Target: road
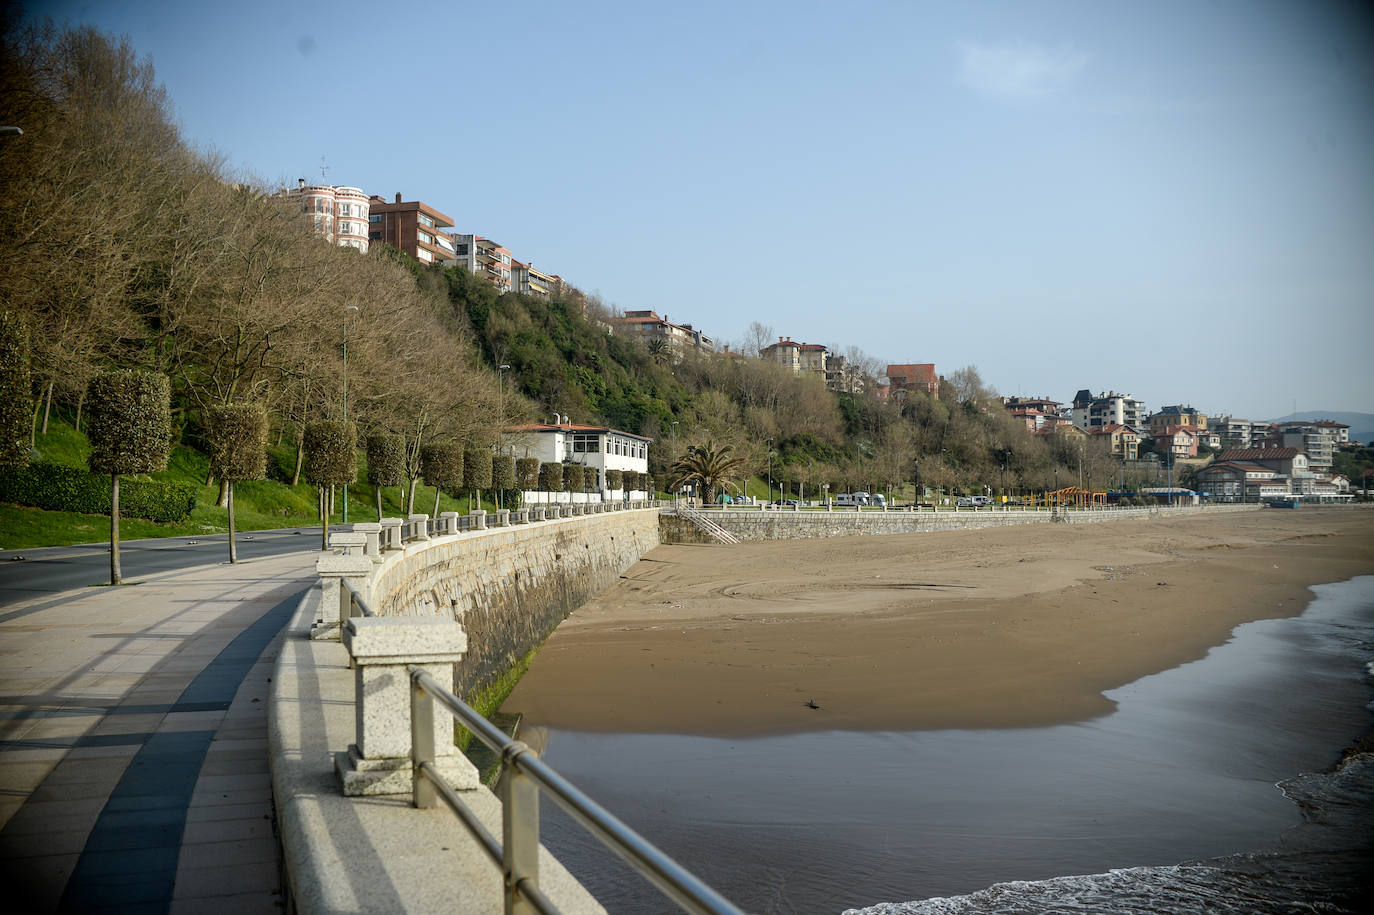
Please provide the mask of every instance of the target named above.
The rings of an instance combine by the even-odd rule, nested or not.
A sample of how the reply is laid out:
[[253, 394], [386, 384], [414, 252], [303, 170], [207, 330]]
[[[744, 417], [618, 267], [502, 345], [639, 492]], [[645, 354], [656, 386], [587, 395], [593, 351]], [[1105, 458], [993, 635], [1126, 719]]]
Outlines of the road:
[[[108, 542], [70, 546], [0, 551], [0, 607], [71, 589], [109, 583], [109, 563]], [[136, 582], [142, 576], [200, 565], [228, 563], [227, 533], [193, 537], [187, 536], [121, 541], [121, 571], [125, 582]], [[249, 559], [320, 550], [320, 528], [302, 527], [240, 533], [236, 537], [238, 558]]]

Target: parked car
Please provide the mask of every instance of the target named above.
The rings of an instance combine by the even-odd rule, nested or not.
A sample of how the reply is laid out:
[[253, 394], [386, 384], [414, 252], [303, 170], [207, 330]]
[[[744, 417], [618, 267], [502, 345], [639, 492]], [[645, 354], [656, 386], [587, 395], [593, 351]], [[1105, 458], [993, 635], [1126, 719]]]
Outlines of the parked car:
[[799, 504], [796, 499], [777, 499], [770, 504], [777, 506], [793, 507]]

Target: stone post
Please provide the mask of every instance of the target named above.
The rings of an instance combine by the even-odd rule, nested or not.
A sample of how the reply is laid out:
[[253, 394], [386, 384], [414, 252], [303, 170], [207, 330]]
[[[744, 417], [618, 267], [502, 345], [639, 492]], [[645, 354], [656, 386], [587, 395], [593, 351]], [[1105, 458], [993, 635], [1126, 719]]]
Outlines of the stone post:
[[353, 524], [354, 533], [363, 534], [366, 538], [365, 554], [375, 562], [379, 562], [381, 553], [380, 537], [383, 525], [375, 522], [366, 522]]
[[486, 529], [486, 511], [480, 509], [469, 513], [469, 516], [472, 520], [472, 530], [482, 530]]
[[440, 512], [439, 518], [442, 526], [442, 532], [445, 534], [454, 534], [458, 533], [458, 521], [459, 513], [454, 511]]
[[508, 527], [511, 523], [510, 518], [511, 512], [507, 509], [501, 509], [497, 511], [496, 527]]
[[339, 639], [340, 625], [346, 621], [350, 600], [342, 586], [345, 578], [359, 591], [369, 598], [368, 578], [373, 568], [372, 560], [364, 555], [330, 555], [319, 556], [316, 561], [316, 571], [320, 578], [321, 596], [321, 618], [312, 626], [311, 639]]
[[381, 547], [383, 552], [403, 549], [402, 538], [402, 527], [404, 523], [401, 518], [393, 517], [381, 518], [380, 524], [382, 529], [381, 534]]
[[430, 538], [428, 530], [428, 525], [429, 515], [425, 513], [412, 513], [407, 517], [413, 528], [412, 538], [418, 541], [428, 541]]
[[329, 537], [329, 546], [337, 555], [352, 556], [364, 555], [367, 544], [367, 538], [365, 534], [357, 532], [348, 532], [340, 531], [331, 533]]
[[[410, 679], [406, 667], [417, 664], [442, 684], [452, 684], [454, 666], [467, 650], [466, 633], [458, 622], [438, 617], [352, 618], [343, 630], [343, 643], [352, 656], [355, 672], [356, 743], [335, 754], [335, 769], [343, 794], [350, 796], [410, 793], [411, 785]], [[454, 789], [469, 790], [479, 787], [478, 773], [453, 743], [452, 715], [437, 703], [433, 703], [435, 719], [435, 766]]]

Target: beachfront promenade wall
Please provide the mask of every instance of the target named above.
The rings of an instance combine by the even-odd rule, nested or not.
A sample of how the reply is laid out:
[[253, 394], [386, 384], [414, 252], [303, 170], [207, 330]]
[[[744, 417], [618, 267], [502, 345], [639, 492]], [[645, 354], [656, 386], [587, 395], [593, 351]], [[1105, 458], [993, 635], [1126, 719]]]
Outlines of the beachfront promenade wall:
[[[274, 672], [269, 713], [269, 756], [289, 911], [312, 915], [347, 912], [500, 912], [504, 883], [501, 871], [448, 808], [415, 809], [408, 790], [389, 783], [398, 775], [408, 786], [409, 770], [388, 769], [362, 744], [380, 706], [383, 736], [409, 735], [409, 709], [387, 697], [407, 689], [404, 664], [447, 665], [455, 679], [477, 687], [533, 648], [581, 601], [605, 588], [659, 541], [657, 508], [612, 510], [432, 537], [415, 524], [406, 543], [388, 536], [390, 525], [355, 525], [370, 532], [344, 532], [331, 540], [339, 549], [318, 559], [322, 584], [306, 592], [286, 630]], [[540, 887], [565, 913], [604, 913], [603, 909], [551, 855], [540, 849]], [[490, 834], [502, 836], [501, 802], [491, 791], [476, 784], [475, 770], [460, 758], [447, 761], [465, 801]], [[379, 617], [353, 620], [338, 635], [340, 580], [352, 582]], [[379, 636], [392, 657], [358, 655], [365, 638]]]
[[[1197, 514], [1260, 510], [1262, 506], [1255, 504], [1175, 506], [1087, 509], [1042, 510], [888, 511], [845, 509], [719, 509], [697, 510], [741, 541], [781, 539], [801, 539], [911, 533], [974, 529], [1024, 524], [1066, 523], [1079, 524]], [[712, 536], [696, 525], [686, 514], [680, 515], [670, 508], [663, 511], [660, 522], [660, 536], [664, 543], [713, 543]]]

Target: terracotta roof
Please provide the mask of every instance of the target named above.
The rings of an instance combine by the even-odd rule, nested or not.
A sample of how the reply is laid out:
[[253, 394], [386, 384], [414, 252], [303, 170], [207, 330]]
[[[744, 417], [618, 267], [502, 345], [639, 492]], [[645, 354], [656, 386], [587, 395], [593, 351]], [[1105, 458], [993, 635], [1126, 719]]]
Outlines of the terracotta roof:
[[1299, 449], [1291, 448], [1251, 448], [1247, 449], [1233, 449], [1222, 452], [1218, 457], [1218, 462], [1250, 461], [1261, 460], [1284, 460], [1293, 458], [1302, 453]]
[[612, 433], [651, 442], [654, 440], [646, 436], [626, 432], [606, 426], [585, 425], [568, 423], [559, 425], [540, 423], [533, 423], [507, 427], [503, 430], [507, 433], [532, 432], [591, 432]]
[[912, 364], [888, 365], [886, 374], [891, 380], [894, 376], [906, 379], [910, 382], [934, 383], [938, 381], [935, 370], [935, 364]]
[[1275, 473], [1273, 469], [1259, 465], [1237, 461], [1218, 461], [1198, 471], [1199, 475], [1225, 468], [1239, 470], [1243, 472], [1256, 472]]
[[1124, 432], [1139, 435], [1130, 425], [1118, 424], [1110, 424], [1110, 425], [1102, 427], [1097, 431], [1104, 432]]

